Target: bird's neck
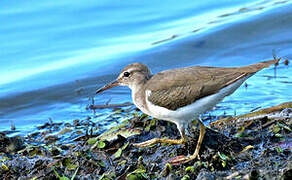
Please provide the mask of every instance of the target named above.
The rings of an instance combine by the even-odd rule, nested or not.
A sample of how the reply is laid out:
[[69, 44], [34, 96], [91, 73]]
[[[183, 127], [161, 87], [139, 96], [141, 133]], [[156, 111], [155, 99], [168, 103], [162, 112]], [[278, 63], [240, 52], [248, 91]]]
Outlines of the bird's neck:
[[132, 94], [133, 103], [142, 111], [147, 114], [148, 110], [148, 109], [146, 105], [145, 98], [146, 97], [145, 90], [145, 83], [140, 83], [142, 84], [138, 84], [134, 86], [130, 87], [132, 92], [131, 94]]

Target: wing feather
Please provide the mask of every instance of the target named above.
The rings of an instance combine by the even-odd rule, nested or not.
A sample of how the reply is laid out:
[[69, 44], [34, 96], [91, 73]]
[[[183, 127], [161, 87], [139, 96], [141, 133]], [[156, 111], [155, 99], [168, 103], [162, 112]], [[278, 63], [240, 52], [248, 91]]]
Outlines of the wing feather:
[[156, 105], [164, 107], [171, 110], [175, 110], [179, 108], [190, 104], [203, 97], [213, 94], [217, 92], [222, 88], [251, 73], [249, 73], [236, 70], [233, 68], [226, 68], [206, 67], [197, 66], [191, 67], [177, 69], [174, 71], [166, 71], [159, 73], [155, 75], [148, 81], [147, 86], [147, 90], [152, 91], [148, 98], [150, 102]]

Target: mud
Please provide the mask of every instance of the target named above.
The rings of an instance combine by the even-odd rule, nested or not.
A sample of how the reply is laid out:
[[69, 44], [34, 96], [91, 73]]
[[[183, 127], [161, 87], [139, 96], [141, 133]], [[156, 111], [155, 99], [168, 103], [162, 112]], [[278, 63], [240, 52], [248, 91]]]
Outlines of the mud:
[[[82, 120], [75, 120], [70, 123], [55, 123], [51, 121], [39, 127], [37, 131], [24, 137], [10, 137], [9, 132], [0, 132], [0, 179], [123, 179], [233, 179], [291, 179], [292, 173], [292, 158], [291, 154], [292, 146], [292, 102], [237, 117], [226, 117], [210, 124], [207, 130], [200, 152], [200, 160], [194, 160], [185, 164], [171, 165], [169, 159], [182, 155], [186, 156], [194, 152], [200, 130], [194, 125], [185, 145], [156, 144], [151, 147], [141, 148], [134, 147], [133, 143], [141, 142], [155, 137], [180, 138], [175, 125], [164, 121], [153, 119], [132, 108], [127, 109], [119, 108], [113, 109], [113, 114], [126, 118], [122, 123], [104, 132], [99, 129], [101, 125], [94, 121], [93, 116]], [[206, 116], [202, 119], [210, 118]]]

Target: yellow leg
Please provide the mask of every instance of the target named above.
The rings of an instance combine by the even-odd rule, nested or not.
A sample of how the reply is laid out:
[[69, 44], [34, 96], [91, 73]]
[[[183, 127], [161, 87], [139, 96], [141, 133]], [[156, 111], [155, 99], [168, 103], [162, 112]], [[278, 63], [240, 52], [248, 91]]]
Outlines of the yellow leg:
[[200, 133], [198, 141], [196, 147], [195, 151], [193, 155], [187, 157], [183, 156], [179, 156], [179, 157], [173, 159], [170, 163], [175, 164], [180, 164], [188, 162], [197, 158], [200, 159], [199, 156], [199, 151], [201, 147], [202, 142], [206, 131], [206, 127], [204, 125], [201, 121], [199, 121], [200, 125]]
[[190, 156], [191, 160], [196, 158], [197, 156], [198, 158], [199, 160], [199, 151], [201, 147], [201, 145], [203, 141], [204, 136], [206, 131], [206, 127], [204, 125], [201, 121], [199, 121], [200, 125], [200, 133], [196, 148], [194, 154]]
[[155, 138], [141, 143], [132, 144], [135, 146], [138, 147], [145, 147], [153, 145], [159, 143], [177, 144], [181, 144], [185, 143], [185, 139], [183, 138], [177, 140], [171, 139]]
[[134, 146], [139, 147], [145, 147], [153, 145], [159, 143], [177, 144], [184, 144], [186, 142], [186, 138], [185, 133], [184, 126], [181, 126], [177, 125], [179, 131], [182, 138], [177, 140], [175, 139], [170, 139], [156, 138], [140, 143], [133, 144]]

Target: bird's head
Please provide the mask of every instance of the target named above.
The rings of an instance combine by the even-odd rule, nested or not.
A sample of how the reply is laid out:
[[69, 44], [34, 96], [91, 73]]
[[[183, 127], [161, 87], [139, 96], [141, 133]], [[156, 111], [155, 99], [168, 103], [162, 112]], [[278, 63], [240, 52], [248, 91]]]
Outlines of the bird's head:
[[145, 83], [151, 77], [151, 73], [148, 67], [145, 65], [141, 63], [134, 63], [125, 67], [121, 72], [117, 78], [117, 79], [107, 84], [96, 91], [96, 94], [116, 86], [127, 86], [133, 90], [135, 90], [137, 87], [138, 86]]

